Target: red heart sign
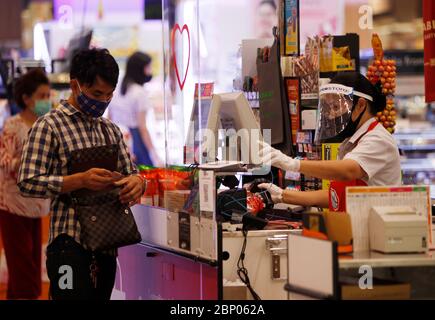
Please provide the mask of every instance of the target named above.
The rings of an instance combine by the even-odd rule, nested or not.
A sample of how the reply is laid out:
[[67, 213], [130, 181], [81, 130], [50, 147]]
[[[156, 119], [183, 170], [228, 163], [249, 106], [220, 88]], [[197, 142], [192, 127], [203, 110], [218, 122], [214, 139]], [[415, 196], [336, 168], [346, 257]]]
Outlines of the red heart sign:
[[[190, 33], [187, 25], [185, 24], [182, 28], [177, 24], [175, 24], [172, 31], [171, 36], [171, 47], [173, 59], [174, 66], [178, 83], [181, 90], [183, 90], [186, 80], [190, 63], [190, 55], [191, 51], [190, 44]], [[188, 57], [187, 66], [184, 73], [184, 77], [182, 81], [181, 81], [179, 69], [177, 63], [177, 59], [175, 49], [175, 41], [176, 31], [178, 31], [181, 36], [185, 30], [187, 32], [188, 42]]]

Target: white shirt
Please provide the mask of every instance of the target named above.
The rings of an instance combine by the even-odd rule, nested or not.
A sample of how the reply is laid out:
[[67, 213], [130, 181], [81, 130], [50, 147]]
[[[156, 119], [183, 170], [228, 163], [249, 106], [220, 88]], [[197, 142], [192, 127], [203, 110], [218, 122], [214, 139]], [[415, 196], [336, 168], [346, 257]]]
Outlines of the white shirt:
[[[391, 134], [384, 128], [382, 124], [378, 124], [375, 128], [366, 134], [369, 127], [376, 120], [373, 118], [362, 125], [351, 138], [344, 140], [339, 149], [339, 159], [351, 159], [357, 162], [368, 176], [362, 179], [370, 186], [401, 186], [401, 173], [400, 156], [396, 142]], [[362, 136], [357, 144], [355, 142]]]
[[138, 128], [138, 116], [140, 112], [144, 112], [148, 111], [152, 107], [148, 99], [147, 94], [143, 86], [139, 86], [141, 85], [134, 83], [129, 86], [125, 95], [121, 94], [120, 90], [116, 90], [111, 102], [109, 106], [109, 110], [110, 119], [115, 123], [119, 125], [124, 126], [128, 128]]

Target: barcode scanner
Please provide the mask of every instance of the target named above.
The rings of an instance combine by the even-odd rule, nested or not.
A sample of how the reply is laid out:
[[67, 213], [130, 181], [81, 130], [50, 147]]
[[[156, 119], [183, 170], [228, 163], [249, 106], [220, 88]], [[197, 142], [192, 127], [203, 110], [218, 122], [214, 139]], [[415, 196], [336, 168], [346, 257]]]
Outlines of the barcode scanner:
[[248, 191], [254, 194], [260, 194], [263, 199], [263, 201], [265, 204], [265, 208], [270, 209], [268, 208], [273, 208], [274, 204], [271, 196], [269, 192], [266, 190], [259, 188], [258, 186], [265, 183], [269, 184], [272, 183], [268, 180], [263, 178], [258, 178], [260, 179], [256, 179], [248, 184], [247, 183], [247, 187], [246, 187]]

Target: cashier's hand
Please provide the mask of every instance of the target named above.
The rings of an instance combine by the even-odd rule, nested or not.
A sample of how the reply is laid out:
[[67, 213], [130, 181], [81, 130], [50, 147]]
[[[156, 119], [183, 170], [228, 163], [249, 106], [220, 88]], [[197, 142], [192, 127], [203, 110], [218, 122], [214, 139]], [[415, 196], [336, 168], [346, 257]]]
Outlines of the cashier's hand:
[[257, 185], [260, 188], [266, 190], [271, 194], [272, 200], [275, 204], [278, 203], [282, 203], [283, 201], [283, 196], [282, 198], [283, 193], [283, 189], [282, 189], [275, 185], [271, 183], [265, 183]]
[[260, 145], [260, 158], [262, 163], [267, 165], [270, 164], [270, 165], [281, 169], [287, 171], [295, 172], [299, 172], [300, 168], [300, 160], [294, 159], [284, 154], [280, 151], [272, 147], [268, 144], [263, 141], [258, 141]]
[[120, 201], [124, 204], [128, 204], [133, 205], [139, 203], [143, 192], [143, 182], [141, 178], [135, 175], [131, 175], [120, 180], [114, 183], [115, 186], [122, 186], [120, 193]]

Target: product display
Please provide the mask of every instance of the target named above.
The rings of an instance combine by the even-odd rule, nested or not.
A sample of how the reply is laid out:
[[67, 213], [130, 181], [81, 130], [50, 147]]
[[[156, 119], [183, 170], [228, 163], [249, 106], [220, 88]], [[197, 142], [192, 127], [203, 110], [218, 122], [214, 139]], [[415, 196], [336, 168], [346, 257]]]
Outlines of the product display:
[[[160, 206], [166, 208], [171, 207], [173, 209], [174, 205], [171, 199], [167, 200], [165, 196], [169, 194], [171, 198], [180, 195], [183, 199], [187, 199], [187, 191], [191, 189], [193, 183], [192, 172], [188, 167], [177, 167], [175, 166], [171, 168], [157, 168], [141, 165], [139, 167], [140, 174], [146, 181], [146, 189], [141, 198], [141, 205]], [[181, 209], [183, 206], [176, 205], [175, 207]], [[175, 202], [179, 203], [179, 199]]]
[[146, 181], [146, 189], [144, 193], [141, 198], [141, 204], [143, 205], [158, 206], [159, 202], [159, 193], [158, 176], [157, 169], [150, 167], [141, 165], [138, 168], [140, 172], [139, 173]]
[[325, 73], [329, 72], [352, 71], [356, 71], [356, 61], [351, 56], [350, 45], [342, 46], [338, 47], [334, 45], [334, 36], [325, 36], [320, 39], [320, 72]]
[[305, 48], [305, 55], [298, 57], [281, 57], [282, 73], [284, 77], [300, 77], [302, 95], [302, 99], [312, 99], [318, 97], [319, 77], [319, 72], [320, 68], [319, 63], [319, 37], [308, 38]]
[[396, 70], [396, 62], [393, 60], [388, 60], [384, 59], [384, 52], [381, 41], [378, 35], [374, 34], [372, 39], [372, 43], [374, 55], [374, 60], [368, 69], [367, 78], [375, 85], [380, 84], [382, 89], [382, 93], [387, 96], [387, 103], [386, 108], [382, 111], [378, 112], [376, 116], [378, 121], [382, 123], [385, 128], [391, 133], [394, 133], [397, 119], [397, 112], [395, 108], [394, 97], [396, 89], [396, 79], [397, 75]]
[[164, 191], [164, 208], [171, 212], [177, 212], [183, 209], [188, 199], [191, 192], [190, 190], [175, 190], [173, 191]]

